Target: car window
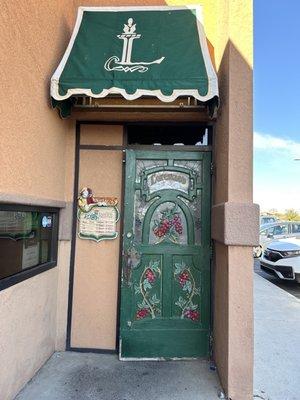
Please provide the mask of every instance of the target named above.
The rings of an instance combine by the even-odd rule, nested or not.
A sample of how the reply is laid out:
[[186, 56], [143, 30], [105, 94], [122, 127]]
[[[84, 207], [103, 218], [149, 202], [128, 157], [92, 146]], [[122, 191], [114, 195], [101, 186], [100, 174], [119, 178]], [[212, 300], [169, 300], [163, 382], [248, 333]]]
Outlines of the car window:
[[269, 230], [265, 229], [261, 231], [260, 234], [262, 236], [267, 236], [267, 231]]
[[279, 235], [283, 235], [288, 233], [288, 225], [286, 224], [278, 224], [280, 225], [276, 225], [273, 227], [268, 229], [268, 235], [272, 235], [274, 236]]
[[291, 232], [294, 233], [300, 233], [300, 223], [295, 223], [291, 224]]
[[264, 224], [276, 222], [274, 217], [262, 217], [261, 220], [261, 224]]

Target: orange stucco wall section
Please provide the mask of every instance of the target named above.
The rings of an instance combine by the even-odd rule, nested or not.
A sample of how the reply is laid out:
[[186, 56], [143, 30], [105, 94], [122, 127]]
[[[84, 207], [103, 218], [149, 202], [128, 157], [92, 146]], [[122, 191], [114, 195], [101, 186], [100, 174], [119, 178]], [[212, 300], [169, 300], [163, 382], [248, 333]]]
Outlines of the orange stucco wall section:
[[[74, 122], [70, 120], [62, 121], [50, 107], [49, 100], [49, 80], [68, 42], [76, 10], [68, 1], [41, 2], [30, 0], [23, 2], [5, 0], [1, 1], [0, 25], [0, 48], [1, 56], [0, 74], [1, 90], [0, 108], [1, 120], [0, 153], [1, 174], [0, 185], [0, 200], [22, 202], [44, 205], [56, 205], [71, 202], [73, 197], [74, 147]], [[58, 252], [58, 263], [57, 267], [11, 287], [0, 292], [0, 400], [11, 400], [52, 354], [55, 349], [64, 349], [65, 345], [70, 245], [70, 241], [60, 241]]]
[[[120, 221], [117, 226], [118, 238], [111, 240], [105, 240], [98, 243], [94, 241], [77, 238], [74, 268], [74, 286], [72, 312], [71, 337], [71, 348], [87, 348], [116, 350], [116, 336], [118, 289], [119, 263], [120, 239]], [[80, 150], [79, 188], [88, 187], [92, 189], [95, 197], [116, 197], [119, 204], [117, 208], [121, 207], [123, 150]], [[123, 145], [123, 127], [118, 125], [81, 125], [80, 142], [85, 144], [94, 145], [99, 144], [107, 139], [106, 145]]]

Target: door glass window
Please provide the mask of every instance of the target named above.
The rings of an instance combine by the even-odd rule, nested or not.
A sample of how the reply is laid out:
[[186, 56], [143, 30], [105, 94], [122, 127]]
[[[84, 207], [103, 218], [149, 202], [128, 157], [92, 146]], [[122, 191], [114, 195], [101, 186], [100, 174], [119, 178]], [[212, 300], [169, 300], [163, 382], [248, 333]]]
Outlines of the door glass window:
[[187, 244], [187, 226], [185, 217], [180, 207], [174, 203], [170, 202], [166, 202], [159, 205], [154, 212], [151, 219], [150, 225], [149, 244], [157, 244], [161, 243], [165, 241], [170, 242], [177, 244]]
[[141, 177], [142, 173], [148, 169], [156, 167], [167, 166], [167, 160], [154, 160], [142, 159], [138, 159], [136, 162], [136, 181], [138, 184], [141, 180]]
[[196, 246], [201, 244], [201, 230], [202, 226], [201, 215], [201, 208], [202, 204], [201, 191], [197, 191], [197, 197], [191, 201], [187, 199], [180, 196], [179, 197], [180, 200], [184, 202], [187, 206], [192, 216], [192, 218], [194, 226], [194, 237]]
[[140, 190], [136, 190], [135, 192], [134, 209], [134, 214], [133, 229], [135, 240], [137, 243], [141, 243], [142, 239], [142, 234], [143, 224], [146, 213], [149, 208], [158, 198], [156, 197], [150, 200], [151, 201], [146, 201], [143, 196], [141, 196]]
[[193, 173], [196, 177], [196, 181], [197, 183], [201, 183], [202, 181], [202, 161], [198, 161], [182, 160], [175, 160], [174, 162], [174, 166], [178, 166], [186, 168], [192, 171]]

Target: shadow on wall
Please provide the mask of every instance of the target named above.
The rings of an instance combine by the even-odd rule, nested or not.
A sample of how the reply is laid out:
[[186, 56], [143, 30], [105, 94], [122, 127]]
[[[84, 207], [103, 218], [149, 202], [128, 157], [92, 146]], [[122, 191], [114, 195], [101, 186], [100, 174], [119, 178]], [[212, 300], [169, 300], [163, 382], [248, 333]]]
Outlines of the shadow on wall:
[[[252, 160], [253, 156], [252, 95], [252, 68], [233, 43], [228, 41], [224, 51], [218, 71], [218, 75], [220, 95], [220, 107], [215, 129], [214, 144], [214, 158], [216, 165], [216, 171], [213, 184], [214, 191], [213, 200], [214, 205], [227, 202], [246, 203], [252, 203]], [[236, 270], [233, 277], [232, 261], [230, 254], [231, 249], [223, 244], [216, 242], [213, 266], [213, 325], [214, 343], [213, 356], [217, 366], [221, 383], [229, 397], [233, 399], [239, 398], [248, 399], [252, 398], [253, 388], [252, 374], [253, 370], [253, 321], [252, 288], [252, 257], [245, 256], [242, 271]], [[235, 250], [240, 251], [244, 255], [245, 248], [233, 246]], [[240, 310], [239, 314], [231, 310]]]

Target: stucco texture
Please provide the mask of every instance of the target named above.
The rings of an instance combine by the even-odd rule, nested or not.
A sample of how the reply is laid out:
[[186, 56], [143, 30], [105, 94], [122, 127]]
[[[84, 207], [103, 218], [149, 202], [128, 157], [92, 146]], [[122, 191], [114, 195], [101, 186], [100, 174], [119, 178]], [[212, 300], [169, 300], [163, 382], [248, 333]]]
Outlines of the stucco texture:
[[[80, 348], [90, 348], [114, 350], [116, 346], [116, 325], [118, 310], [117, 311], [119, 269], [120, 222], [117, 226], [119, 237], [113, 240], [105, 240], [98, 243], [90, 240], [76, 239], [76, 251], [74, 269], [74, 284], [71, 331], [71, 347]], [[90, 187], [96, 197], [117, 197], [120, 209], [121, 195], [122, 169], [122, 151], [106, 150], [81, 150], [80, 155], [80, 165], [79, 188]], [[118, 138], [120, 129], [116, 125], [115, 132]]]
[[1, 292], [0, 301], [0, 363], [1, 367], [0, 380], [0, 394], [1, 400], [11, 400], [18, 392], [21, 388], [45, 362], [51, 355], [55, 349], [56, 329], [56, 291], [57, 269], [54, 268], [44, 273], [22, 282], [7, 289]]
[[[0, 186], [0, 201], [45, 205], [62, 207], [66, 200], [72, 200], [74, 162], [74, 121], [62, 121], [51, 108], [49, 101], [49, 80], [68, 42], [75, 12], [75, 7], [70, 7], [70, 1], [39, 2], [32, 0], [21, 2], [14, 0], [3, 0], [1, 4], [0, 23], [0, 77], [2, 92], [0, 103], [1, 123], [0, 150], [1, 175]], [[59, 246], [59, 262], [57, 267], [4, 290], [0, 292], [0, 362], [1, 366], [0, 381], [0, 400], [11, 400], [22, 387], [51, 355], [56, 348], [65, 349], [65, 342], [70, 242], [61, 242]]]
[[0, 77], [3, 94], [0, 101], [1, 125], [0, 150], [1, 175], [0, 192], [24, 194], [64, 201], [65, 193], [65, 153], [66, 135], [71, 133], [72, 121], [61, 121], [49, 105], [49, 79], [66, 45], [71, 28], [66, 23], [66, 18], [69, 13], [67, 5], [69, 1], [40, 2], [29, 0], [25, 2], [19, 2], [15, 0], [4, 0], [1, 4], [0, 27], [1, 31], [0, 48], [1, 54]]

